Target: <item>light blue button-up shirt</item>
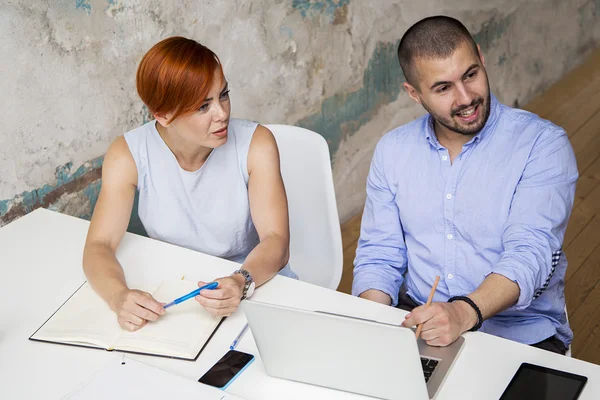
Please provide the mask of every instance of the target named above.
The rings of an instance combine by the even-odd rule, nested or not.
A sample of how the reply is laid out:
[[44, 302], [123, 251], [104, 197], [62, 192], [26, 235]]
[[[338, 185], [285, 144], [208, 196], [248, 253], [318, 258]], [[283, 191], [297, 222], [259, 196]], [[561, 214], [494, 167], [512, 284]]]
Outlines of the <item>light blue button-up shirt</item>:
[[471, 294], [491, 272], [500, 274], [517, 283], [521, 291], [516, 305], [484, 322], [481, 331], [528, 344], [536, 343], [556, 334], [567, 346], [573, 338], [565, 315], [564, 283], [567, 261], [561, 249], [568, 220], [572, 209], [578, 172], [573, 150], [563, 129], [531, 113], [501, 105], [492, 95], [490, 115], [485, 127], [467, 143], [452, 163], [448, 150], [439, 144], [433, 129], [433, 119], [427, 115], [387, 133], [377, 144], [367, 182], [367, 197], [355, 261], [353, 294], [358, 295], [369, 289], [377, 289], [389, 295], [393, 305], [397, 305], [400, 286], [404, 283], [409, 297], [422, 304], [426, 301], [437, 274], [441, 277], [433, 301], [443, 302], [453, 296]]

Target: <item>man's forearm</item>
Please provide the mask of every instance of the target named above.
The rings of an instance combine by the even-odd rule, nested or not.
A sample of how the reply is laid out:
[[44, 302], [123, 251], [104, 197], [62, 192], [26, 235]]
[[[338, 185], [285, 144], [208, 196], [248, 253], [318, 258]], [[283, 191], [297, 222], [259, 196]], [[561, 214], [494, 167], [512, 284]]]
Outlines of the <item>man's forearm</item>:
[[467, 296], [477, 305], [481, 312], [484, 320], [489, 318], [503, 311], [516, 303], [519, 297], [520, 293], [519, 287], [516, 283], [502, 275], [492, 273], [487, 277], [477, 289]]
[[392, 300], [389, 295], [381, 291], [373, 289], [370, 289], [365, 291], [358, 296], [362, 298], [390, 306], [392, 302]]

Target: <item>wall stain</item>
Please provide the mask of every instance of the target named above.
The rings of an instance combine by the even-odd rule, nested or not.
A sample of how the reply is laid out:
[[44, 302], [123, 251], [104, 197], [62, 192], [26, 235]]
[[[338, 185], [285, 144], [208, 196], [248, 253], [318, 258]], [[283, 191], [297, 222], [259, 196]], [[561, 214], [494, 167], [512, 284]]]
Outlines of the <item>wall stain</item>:
[[153, 115], [150, 112], [147, 106], [144, 104], [142, 107], [141, 111], [142, 121], [142, 125], [147, 123], [154, 119]]
[[86, 11], [89, 16], [91, 13], [92, 8], [90, 3], [88, 2], [91, 0], [75, 0], [76, 9], [80, 10], [81, 9]]
[[[40, 207], [47, 208], [58, 200], [63, 194], [77, 192], [82, 190], [100, 179], [101, 175], [101, 168], [104, 156], [102, 156], [85, 163], [74, 172], [71, 172], [73, 166], [71, 162], [65, 164], [56, 168], [55, 175], [56, 183], [52, 185], [47, 184], [40, 188], [24, 192], [11, 199], [0, 200], [0, 226], [3, 225]], [[90, 200], [95, 196], [97, 200], [97, 195], [93, 187], [89, 192]]]
[[[324, 100], [319, 111], [296, 122], [300, 126], [314, 131], [322, 135], [328, 141], [332, 161], [342, 139], [355, 133], [377, 113], [382, 106], [396, 100], [399, 94], [405, 78], [402, 72], [397, 59], [397, 50], [399, 40], [395, 43], [378, 43], [374, 52], [364, 73], [362, 89], [349, 93], [338, 93]], [[490, 48], [494, 43], [504, 35], [514, 16], [511, 14], [499, 20], [494, 17], [485, 23], [480, 31], [474, 35], [475, 41], [480, 45], [483, 52]]]
[[[301, 16], [305, 19], [313, 19], [321, 15], [328, 17], [331, 22], [335, 23], [335, 21], [340, 19], [341, 15], [347, 17], [347, 7], [350, 1], [351, 0], [292, 0], [292, 7], [300, 12]], [[339, 9], [346, 7], [346, 10], [338, 11]]]
[[473, 35], [475, 42], [480, 45], [482, 52], [486, 53], [491, 48], [493, 44], [501, 38], [507, 30], [508, 27], [514, 18], [514, 12], [498, 20], [494, 17], [484, 23], [480, 31]]
[[404, 78], [396, 54], [398, 43], [378, 43], [363, 75], [363, 85], [361, 89], [350, 93], [338, 93], [322, 102], [320, 111], [314, 114], [297, 121], [297, 125], [314, 131], [320, 134], [327, 140], [332, 160], [343, 137], [354, 134], [359, 128], [370, 120], [383, 105], [393, 101], [398, 97]]

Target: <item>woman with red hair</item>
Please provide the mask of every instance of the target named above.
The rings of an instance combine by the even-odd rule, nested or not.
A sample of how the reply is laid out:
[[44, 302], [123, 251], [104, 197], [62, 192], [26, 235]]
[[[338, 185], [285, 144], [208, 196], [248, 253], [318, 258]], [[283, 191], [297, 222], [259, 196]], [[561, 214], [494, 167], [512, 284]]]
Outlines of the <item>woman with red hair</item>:
[[173, 37], [164, 40], [152, 47], [140, 62], [136, 77], [138, 93], [155, 119], [117, 138], [106, 152], [102, 172], [102, 186], [91, 222], [84, 251], [83, 268], [90, 284], [117, 315], [120, 326], [132, 332], [165, 314], [164, 307], [149, 294], [127, 287], [122, 268], [114, 254], [127, 228], [137, 190], [139, 194], [138, 214], [149, 237], [241, 263], [242, 267], [231, 275], [216, 280], [219, 284], [216, 290], [204, 290], [196, 299], [206, 310], [216, 315], [231, 315], [242, 299], [251, 295], [254, 287], [263, 284], [277, 274], [296, 277], [287, 264], [289, 256], [289, 234], [287, 200], [280, 172], [278, 148], [272, 133], [266, 128], [254, 122], [230, 118], [229, 89], [218, 57], [210, 50], [196, 41], [181, 37]]

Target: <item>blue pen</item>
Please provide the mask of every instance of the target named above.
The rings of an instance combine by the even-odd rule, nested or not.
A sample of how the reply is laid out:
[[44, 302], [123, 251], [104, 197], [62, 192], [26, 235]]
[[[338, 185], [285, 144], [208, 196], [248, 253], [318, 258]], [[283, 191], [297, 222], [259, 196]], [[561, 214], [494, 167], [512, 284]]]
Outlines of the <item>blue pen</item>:
[[246, 323], [240, 332], [234, 340], [233, 342], [230, 346], [230, 350], [234, 350], [239, 342], [242, 338], [248, 329], [249, 327], [248, 323]]
[[165, 305], [164, 307], [165, 309], [172, 306], [199, 295], [200, 291], [205, 289], [212, 290], [218, 287], [218, 282], [212, 282], [197, 289], [193, 291], [188, 294], [176, 299], [172, 302]]

